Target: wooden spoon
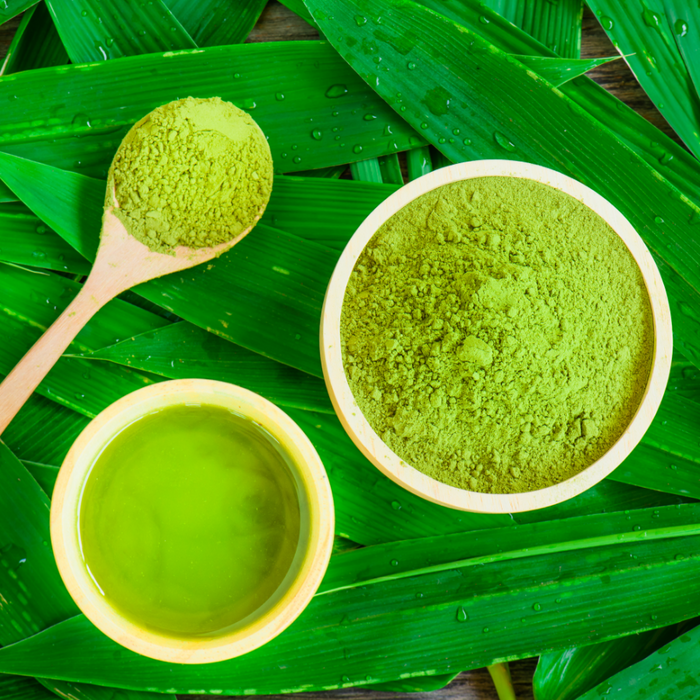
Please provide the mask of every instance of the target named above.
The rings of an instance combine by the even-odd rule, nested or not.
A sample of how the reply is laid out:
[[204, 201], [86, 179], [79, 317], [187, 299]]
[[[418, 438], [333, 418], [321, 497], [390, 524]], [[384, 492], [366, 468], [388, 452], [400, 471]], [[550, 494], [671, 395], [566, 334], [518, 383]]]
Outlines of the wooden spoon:
[[[112, 205], [105, 208], [97, 256], [89, 276], [79, 293], [66, 309], [24, 356], [0, 385], [0, 435], [76, 336], [94, 314], [109, 301], [122, 292], [140, 283], [203, 263], [228, 250], [250, 232], [264, 212], [267, 201], [261, 208], [251, 225], [232, 240], [210, 248], [195, 249], [179, 246], [169, 254], [154, 252], [130, 234], [113, 210], [120, 207], [116, 199], [112, 174], [111, 168], [106, 190], [112, 192]], [[125, 139], [148, 119], [148, 115], [134, 125]]]

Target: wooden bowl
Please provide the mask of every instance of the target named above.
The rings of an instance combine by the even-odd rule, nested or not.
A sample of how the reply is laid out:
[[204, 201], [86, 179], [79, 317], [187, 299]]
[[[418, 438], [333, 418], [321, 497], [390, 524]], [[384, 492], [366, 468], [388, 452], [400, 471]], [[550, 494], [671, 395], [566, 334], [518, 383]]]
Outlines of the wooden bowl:
[[[123, 646], [142, 655], [164, 661], [189, 664], [215, 662], [244, 654], [268, 642], [292, 623], [304, 609], [316, 591], [325, 573], [332, 549], [334, 530], [334, 507], [329, 482], [321, 460], [306, 435], [285, 413], [264, 398], [243, 388], [222, 382], [197, 379], [185, 379], [154, 384], [129, 394], [100, 413], [80, 434], [65, 459], [58, 475], [51, 506], [51, 539], [59, 571], [68, 590], [82, 612], [105, 634]], [[272, 597], [252, 616], [222, 634], [182, 639], [145, 629], [124, 618], [112, 608], [91, 578], [80, 552], [78, 517], [78, 504], [93, 462], [104, 446], [118, 432], [139, 417], [167, 406], [200, 403], [220, 406], [234, 411], [258, 423], [277, 439], [289, 458], [299, 497], [301, 514], [300, 540], [289, 573]]]
[[[430, 173], [404, 186], [379, 205], [362, 223], [344, 249], [328, 286], [323, 308], [320, 335], [321, 356], [325, 381], [336, 412], [347, 433], [362, 452], [381, 472], [409, 491], [430, 501], [459, 510], [484, 513], [513, 513], [548, 507], [576, 496], [605, 478], [628, 456], [647, 430], [659, 407], [669, 376], [672, 354], [672, 331], [669, 304], [658, 269], [645, 244], [625, 217], [603, 197], [574, 179], [547, 168], [522, 162], [502, 160], [483, 160], [452, 165]], [[447, 485], [424, 474], [402, 460], [385, 444], [369, 424], [355, 401], [345, 375], [341, 353], [340, 322], [343, 300], [350, 276], [361, 253], [376, 231], [395, 213], [418, 197], [438, 187], [459, 181], [490, 176], [509, 176], [533, 180], [550, 186], [572, 196], [600, 215], [622, 239], [640, 268], [649, 296], [653, 318], [655, 342], [650, 376], [639, 408], [621, 437], [602, 457], [572, 478], [541, 490], [512, 494], [492, 494], [473, 492]]]

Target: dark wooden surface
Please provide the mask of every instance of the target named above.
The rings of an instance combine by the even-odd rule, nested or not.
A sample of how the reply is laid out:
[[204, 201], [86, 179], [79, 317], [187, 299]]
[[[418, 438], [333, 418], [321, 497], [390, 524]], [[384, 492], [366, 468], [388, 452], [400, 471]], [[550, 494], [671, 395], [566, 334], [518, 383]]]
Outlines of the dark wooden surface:
[[[484, 668], [463, 673], [445, 689], [428, 694], [385, 693], [358, 689], [350, 689], [317, 693], [296, 694], [294, 698], [301, 700], [401, 700], [410, 698], [417, 700], [441, 700], [498, 700], [489, 675]], [[587, 74], [674, 139], [681, 142], [643, 91], [623, 60], [616, 60], [592, 71]], [[318, 35], [314, 29], [275, 0], [270, 1], [247, 41], [251, 42], [317, 39]], [[587, 57], [614, 56], [616, 51], [591, 12], [585, 11], [582, 40], [582, 56]], [[527, 659], [509, 664], [518, 700], [534, 700], [531, 683], [537, 659]], [[21, 18], [15, 18], [0, 26], [0, 63], [1, 63]], [[264, 700], [288, 696], [257, 696]]]

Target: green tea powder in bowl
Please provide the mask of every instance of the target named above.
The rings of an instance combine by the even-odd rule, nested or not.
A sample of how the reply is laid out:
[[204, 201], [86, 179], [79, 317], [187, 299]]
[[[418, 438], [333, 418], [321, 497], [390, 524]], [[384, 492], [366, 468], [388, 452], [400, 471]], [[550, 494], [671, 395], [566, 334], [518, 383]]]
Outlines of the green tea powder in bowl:
[[[245, 112], [219, 98], [199, 99], [190, 97], [159, 107], [128, 133], [115, 158], [109, 173], [118, 205], [114, 212], [133, 236], [156, 252], [167, 253], [179, 245], [195, 249], [212, 247], [231, 240], [253, 225], [270, 196], [273, 177], [272, 159], [265, 136], [251, 117]], [[112, 205], [112, 188], [108, 186], [106, 207]]]
[[372, 428], [400, 459], [436, 480], [466, 490], [485, 493], [519, 493], [545, 488], [574, 476], [602, 456], [624, 432], [640, 404], [650, 374], [654, 344], [653, 321], [648, 293], [638, 266], [623, 242], [600, 216], [568, 194], [529, 179], [493, 176], [465, 180], [440, 187], [414, 200], [386, 221], [367, 244], [352, 272], [343, 303], [340, 327], [343, 363], [355, 401]]

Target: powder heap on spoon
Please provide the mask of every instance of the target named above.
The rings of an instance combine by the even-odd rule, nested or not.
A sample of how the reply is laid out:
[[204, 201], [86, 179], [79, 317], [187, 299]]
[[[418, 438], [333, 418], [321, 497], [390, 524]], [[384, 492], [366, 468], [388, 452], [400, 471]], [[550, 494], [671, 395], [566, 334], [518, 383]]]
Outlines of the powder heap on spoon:
[[190, 97], [164, 105], [154, 110], [127, 134], [110, 168], [106, 207], [111, 205], [113, 193], [119, 205], [113, 210], [130, 234], [156, 252], [167, 253], [179, 246], [195, 249], [212, 247], [230, 240], [251, 226], [270, 196], [273, 176], [272, 162], [264, 134], [248, 114], [219, 98], [200, 99]]

